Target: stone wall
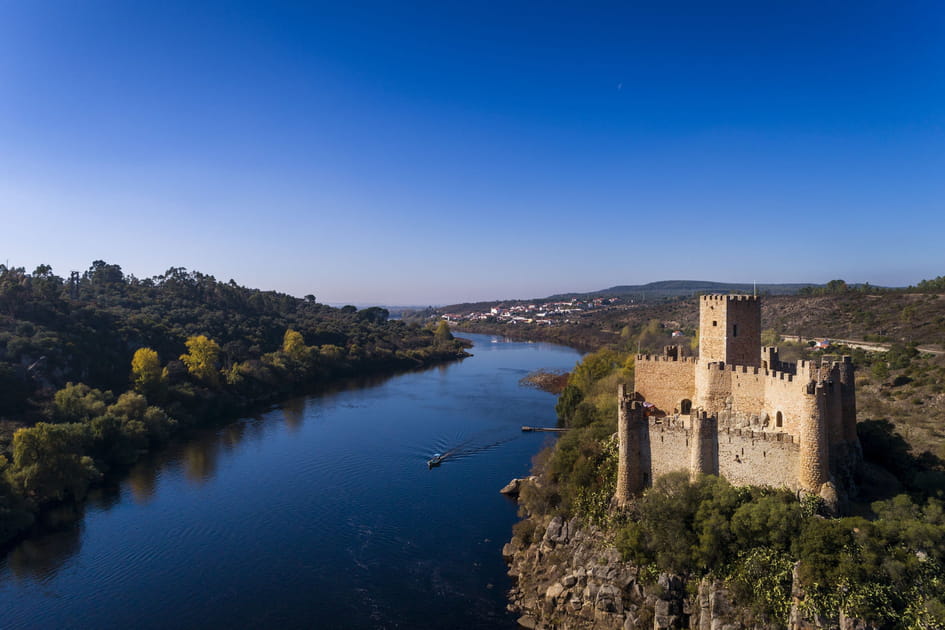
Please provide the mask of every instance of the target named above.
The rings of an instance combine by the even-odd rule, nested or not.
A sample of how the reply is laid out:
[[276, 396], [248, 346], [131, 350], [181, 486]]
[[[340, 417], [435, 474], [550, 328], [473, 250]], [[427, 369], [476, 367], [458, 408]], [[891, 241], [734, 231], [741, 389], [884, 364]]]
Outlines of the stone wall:
[[644, 454], [644, 473], [650, 473], [645, 485], [652, 485], [652, 481], [668, 473], [678, 471], [689, 471], [691, 455], [690, 447], [692, 443], [690, 431], [682, 426], [672, 426], [665, 421], [657, 421], [651, 418], [649, 423], [648, 440], [648, 448], [644, 447], [644, 452], [649, 454], [648, 460]]
[[747, 296], [728, 296], [727, 304], [728, 308], [726, 335], [726, 363], [755, 367], [759, 367], [761, 360], [760, 350], [761, 344], [761, 315], [760, 304], [757, 297]]
[[635, 372], [635, 390], [644, 395], [644, 399], [666, 413], [671, 413], [680, 408], [681, 401], [685, 399], [694, 402], [696, 364], [694, 359], [686, 358], [675, 360], [662, 356], [638, 355], [636, 359]]
[[708, 295], [702, 297], [700, 301], [699, 342], [699, 351], [700, 357], [704, 362], [713, 361], [726, 361], [726, 337], [725, 332], [727, 325], [727, 296]]
[[[801, 380], [794, 376], [783, 372], [772, 372], [765, 382], [765, 395], [761, 410], [769, 415], [771, 430], [781, 430], [799, 438], [801, 434], [801, 427], [806, 417], [810, 412], [810, 403], [807, 391], [808, 381]], [[779, 411], [783, 422], [781, 427], [777, 427], [777, 419]]]
[[756, 432], [749, 430], [721, 430], [718, 435], [718, 460], [719, 474], [734, 485], [766, 485], [776, 487], [786, 487], [796, 491], [798, 487], [798, 467], [799, 445], [790, 435]]
[[716, 361], [756, 367], [761, 365], [760, 344], [761, 321], [760, 316], [760, 303], [756, 297], [744, 295], [705, 295], [700, 299], [700, 355], [704, 361]]

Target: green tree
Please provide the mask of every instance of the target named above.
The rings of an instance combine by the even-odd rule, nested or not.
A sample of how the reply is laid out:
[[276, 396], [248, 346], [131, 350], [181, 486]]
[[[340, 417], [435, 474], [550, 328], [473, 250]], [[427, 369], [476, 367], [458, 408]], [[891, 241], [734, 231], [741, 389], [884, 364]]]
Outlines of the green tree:
[[189, 337], [185, 343], [189, 352], [180, 356], [180, 360], [185, 364], [189, 372], [198, 379], [210, 385], [217, 385], [220, 380], [220, 373], [217, 365], [220, 353], [220, 346], [214, 341], [204, 335], [198, 335]]
[[104, 413], [108, 404], [112, 401], [112, 392], [104, 392], [90, 387], [83, 383], [70, 383], [55, 393], [53, 401], [52, 419], [59, 423], [72, 422], [86, 422]]
[[576, 387], [586, 394], [594, 383], [600, 380], [615, 370], [620, 364], [620, 354], [608, 348], [604, 348], [593, 353], [586, 355], [582, 361], [576, 365], [569, 378], [568, 384]]
[[35, 519], [25, 499], [16, 489], [14, 484], [10, 482], [11, 477], [8, 460], [0, 455], [0, 544], [5, 543], [32, 525]]
[[100, 478], [101, 474], [96, 468], [92, 459], [85, 454], [89, 446], [90, 434], [87, 425], [76, 423], [54, 425], [40, 422], [33, 427], [20, 429], [13, 436], [13, 464], [12, 477], [25, 494], [41, 502], [52, 500], [61, 500], [69, 496], [79, 499], [84, 497], [91, 482]]
[[576, 409], [585, 396], [579, 387], [569, 384], [562, 390], [555, 407], [557, 416], [564, 426], [569, 426], [573, 415]]

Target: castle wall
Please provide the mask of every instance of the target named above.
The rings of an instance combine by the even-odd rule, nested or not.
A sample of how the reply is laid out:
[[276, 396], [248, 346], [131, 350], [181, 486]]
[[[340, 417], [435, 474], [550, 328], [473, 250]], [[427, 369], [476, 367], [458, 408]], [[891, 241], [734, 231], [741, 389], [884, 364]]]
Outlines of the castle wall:
[[658, 408], [667, 413], [673, 413], [675, 409], [679, 409], [682, 400], [687, 399], [695, 404], [695, 361], [687, 357], [672, 361], [666, 357], [645, 355], [637, 355], [635, 367], [635, 390], [641, 394], [647, 402], [653, 403]]
[[[765, 387], [764, 400], [758, 408], [768, 414], [770, 421], [769, 429], [774, 431], [781, 430], [796, 437], [800, 436], [802, 420], [811, 412], [807, 398], [806, 389], [809, 381], [800, 381], [795, 376], [782, 372], [770, 373], [771, 374], [765, 381]], [[782, 418], [782, 426], [777, 428], [777, 415], [780, 411]]]
[[706, 363], [700, 358], [695, 374], [696, 406], [701, 408], [710, 414], [716, 414], [725, 409], [726, 403], [731, 391], [731, 371], [724, 368], [724, 364], [716, 363]]
[[690, 432], [681, 427], [673, 427], [650, 419], [648, 436], [649, 440], [650, 466], [651, 475], [648, 486], [657, 478], [671, 472], [690, 470]]
[[799, 487], [798, 472], [799, 444], [788, 434], [768, 434], [737, 429], [720, 431], [718, 435], [718, 462], [719, 474], [734, 485], [766, 485], [776, 487], [785, 487], [795, 490]]
[[764, 407], [765, 393], [767, 378], [764, 372], [758, 368], [743, 366], [727, 366], [732, 373], [730, 380], [731, 394], [733, 403], [732, 410], [739, 413], [759, 413]]

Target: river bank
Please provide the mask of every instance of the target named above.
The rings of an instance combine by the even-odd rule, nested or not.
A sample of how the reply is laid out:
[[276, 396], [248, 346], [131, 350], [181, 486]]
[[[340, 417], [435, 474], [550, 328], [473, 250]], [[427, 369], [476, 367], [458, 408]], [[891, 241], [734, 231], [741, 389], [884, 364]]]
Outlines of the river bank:
[[[389, 358], [384, 361], [362, 360], [314, 380], [281, 380], [266, 388], [205, 388], [191, 391], [165, 407], [147, 407], [147, 402], [142, 396], [125, 407], [136, 407], [139, 418], [131, 414], [124, 421], [146, 421], [149, 435], [132, 443], [121, 425], [104, 429], [89, 422], [39, 426], [56, 430], [73, 427], [92, 429], [69, 444], [53, 436], [48, 447], [40, 444], [34, 467], [44, 466], [49, 469], [33, 475], [40, 480], [29, 482], [30, 490], [22, 497], [0, 495], [0, 559], [22, 540], [65, 526], [82, 518], [84, 504], [90, 491], [115, 484], [139, 459], [165, 447], [172, 440], [187, 440], [188, 436], [208, 428], [221, 427], [243, 416], [260, 412], [290, 398], [327, 392], [353, 382], [377, 382], [412, 371], [423, 370], [469, 357], [470, 340], [457, 340], [420, 358]], [[74, 458], [84, 450], [102, 453], [75, 472], [84, 477], [81, 481], [65, 479], [70, 474], [57, 459]], [[10, 464], [0, 455], [0, 474], [17, 474], [15, 457]], [[59, 498], [48, 498], [55, 483], [65, 488]], [[103, 442], [98, 448], [88, 446], [94, 439]]]
[[[510, 478], [525, 475], [531, 458], [549, 441], [546, 434], [520, 432], [522, 423], [540, 424], [553, 417], [554, 397], [518, 382], [539, 368], [569, 369], [580, 356], [570, 349], [544, 344], [511, 342], [474, 335], [470, 358], [335, 391], [293, 399], [225, 425], [195, 431], [191, 438], [146, 455], [123, 477], [89, 497], [81, 523], [21, 541], [0, 563], [0, 603], [4, 628], [63, 627], [103, 628], [222, 627], [310, 628], [314, 622], [324, 627], [362, 629], [386, 628], [515, 630], [515, 619], [506, 609], [510, 579], [500, 549], [517, 519], [516, 505], [493, 491]], [[435, 452], [455, 454], [431, 471], [425, 463]]]

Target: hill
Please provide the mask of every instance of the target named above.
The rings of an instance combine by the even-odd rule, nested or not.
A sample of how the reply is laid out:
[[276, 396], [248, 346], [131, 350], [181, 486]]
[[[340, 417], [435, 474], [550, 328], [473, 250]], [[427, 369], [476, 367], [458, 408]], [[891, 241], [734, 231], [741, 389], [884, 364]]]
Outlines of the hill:
[[763, 284], [741, 283], [731, 283], [691, 280], [667, 280], [638, 285], [622, 285], [585, 293], [570, 293], [551, 296], [547, 299], [591, 298], [598, 297], [616, 297], [625, 299], [642, 300], [692, 296], [701, 293], [737, 293], [777, 295], [790, 295], [798, 293], [802, 288], [822, 286], [814, 283]]

